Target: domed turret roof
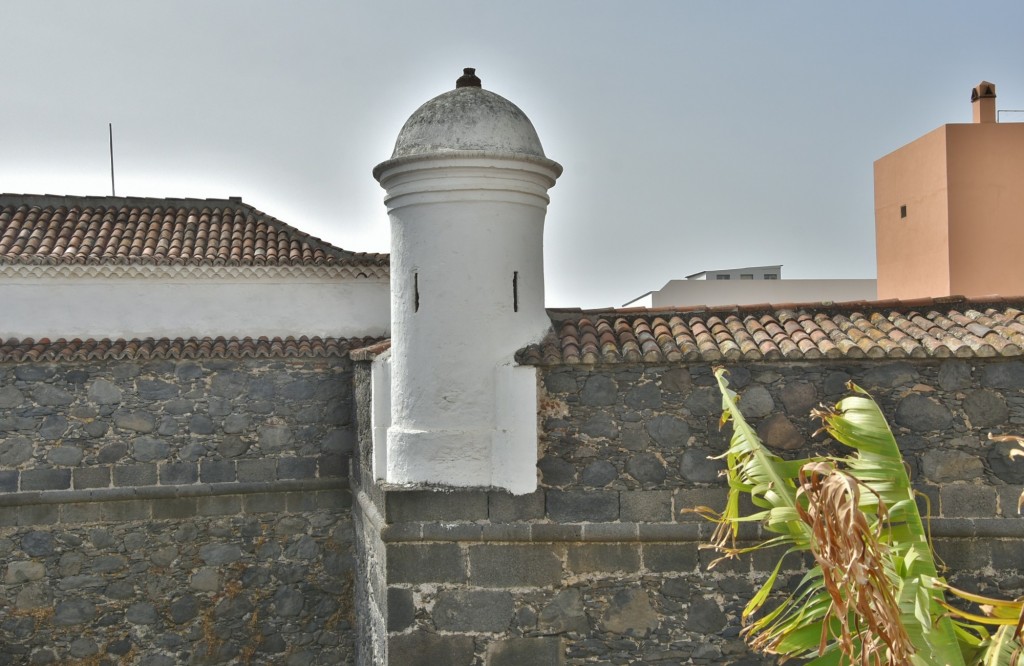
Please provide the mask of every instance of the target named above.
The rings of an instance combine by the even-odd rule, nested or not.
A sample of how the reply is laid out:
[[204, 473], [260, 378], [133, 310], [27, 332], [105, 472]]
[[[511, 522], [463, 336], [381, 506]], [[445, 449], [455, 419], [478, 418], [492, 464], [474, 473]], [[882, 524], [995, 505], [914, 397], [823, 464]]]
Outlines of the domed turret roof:
[[400, 132], [391, 159], [427, 154], [460, 151], [483, 151], [493, 153], [506, 153], [545, 157], [539, 138], [529, 118], [513, 103], [499, 95], [483, 89], [472, 68], [467, 68], [457, 82], [457, 87], [428, 101], [413, 113]]

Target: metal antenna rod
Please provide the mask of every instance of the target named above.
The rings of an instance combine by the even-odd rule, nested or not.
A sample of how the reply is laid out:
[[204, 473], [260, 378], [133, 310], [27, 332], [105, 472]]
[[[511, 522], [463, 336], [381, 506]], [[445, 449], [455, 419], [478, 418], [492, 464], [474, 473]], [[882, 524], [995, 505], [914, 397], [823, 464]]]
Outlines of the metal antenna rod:
[[111, 179], [111, 184], [112, 196], [116, 196], [115, 188], [114, 173], [113, 141], [112, 128], [112, 123], [108, 123], [110, 150]]

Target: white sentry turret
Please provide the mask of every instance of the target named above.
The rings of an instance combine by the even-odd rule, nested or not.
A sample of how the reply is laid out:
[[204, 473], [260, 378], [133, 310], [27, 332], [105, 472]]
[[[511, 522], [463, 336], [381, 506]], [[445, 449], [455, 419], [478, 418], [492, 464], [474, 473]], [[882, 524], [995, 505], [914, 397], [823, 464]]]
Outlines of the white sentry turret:
[[[377, 166], [373, 173], [384, 189], [391, 227], [391, 354], [375, 365], [375, 434], [374, 475], [388, 484], [503, 488], [518, 494], [536, 488], [536, 370], [512, 364], [515, 350], [541, 339], [552, 326], [544, 308], [543, 229], [549, 190], [561, 172], [561, 165], [546, 158], [532, 123], [518, 107], [497, 94], [482, 89], [473, 69], [466, 69], [456, 88], [425, 103], [408, 120], [400, 133], [391, 159]], [[390, 392], [390, 414], [384, 414], [378, 401]]]

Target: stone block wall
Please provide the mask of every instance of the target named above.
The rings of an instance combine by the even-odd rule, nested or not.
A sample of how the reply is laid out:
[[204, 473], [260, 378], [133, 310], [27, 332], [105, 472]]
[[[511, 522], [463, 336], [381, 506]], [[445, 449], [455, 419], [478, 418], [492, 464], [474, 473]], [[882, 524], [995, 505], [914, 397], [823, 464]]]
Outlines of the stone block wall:
[[[540, 490], [524, 497], [485, 491], [382, 490], [364, 473], [354, 477], [354, 513], [365, 527], [361, 547], [372, 551], [377, 567], [365, 582], [386, 626], [375, 647], [395, 664], [584, 664], [588, 663], [721, 664], [774, 663], [750, 654], [739, 637], [741, 609], [774, 563], [769, 553], [726, 563], [708, 571], [713, 554], [698, 547], [711, 534], [710, 526], [681, 510], [699, 505], [724, 506], [725, 488], [717, 476], [720, 464], [707, 458], [724, 450], [728, 433], [718, 432], [720, 400], [710, 366], [626, 366], [542, 368]], [[815, 403], [840, 399], [849, 379], [872, 391], [889, 418], [921, 492], [931, 500], [936, 547], [955, 582], [1013, 597], [1024, 587], [1019, 554], [1024, 524], [1015, 509], [1024, 479], [1024, 464], [1010, 463], [1003, 448], [985, 440], [988, 433], [1024, 432], [1024, 365], [1017, 360], [877, 361], [749, 364], [731, 367], [733, 385], [742, 395], [741, 406], [767, 443], [783, 456], [797, 456], [838, 446], [810, 436], [817, 427], [806, 415]], [[793, 585], [805, 563], [793, 560], [783, 568]], [[367, 465], [368, 432], [362, 432], [360, 458]]]
[[344, 358], [206, 359], [190, 360], [109, 360], [86, 362], [0, 364], [0, 612], [0, 664], [334, 664], [354, 662], [354, 555], [347, 465], [353, 445], [351, 364]]

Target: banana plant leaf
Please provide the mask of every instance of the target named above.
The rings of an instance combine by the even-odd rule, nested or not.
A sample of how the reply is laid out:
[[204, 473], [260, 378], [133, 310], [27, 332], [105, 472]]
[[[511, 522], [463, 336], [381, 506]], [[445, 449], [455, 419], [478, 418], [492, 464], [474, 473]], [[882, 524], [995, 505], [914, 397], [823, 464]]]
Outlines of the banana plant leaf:
[[[726, 460], [729, 495], [725, 510], [717, 515], [705, 507], [701, 514], [719, 523], [710, 545], [726, 558], [764, 547], [777, 547], [783, 554], [810, 553], [816, 562], [793, 592], [767, 613], [761, 613], [778, 579], [778, 566], [745, 607], [743, 636], [755, 650], [788, 658], [813, 658], [812, 664], [911, 664], [915, 666], [966, 666], [957, 631], [943, 604], [943, 593], [932, 582], [939, 580], [926, 533], [899, 448], [879, 408], [863, 390], [851, 385], [854, 394], [829, 409], [815, 410], [825, 433], [850, 449], [845, 456], [785, 461], [767, 449], [741, 414], [738, 395], [729, 388], [724, 368], [714, 371], [722, 394], [722, 425], [732, 422], [733, 431], [728, 450], [720, 456]], [[739, 524], [749, 518], [741, 513], [740, 496], [748, 494], [770, 539], [759, 545], [736, 544]], [[974, 650], [982, 639], [975, 638], [974, 645], [963, 648]]]

